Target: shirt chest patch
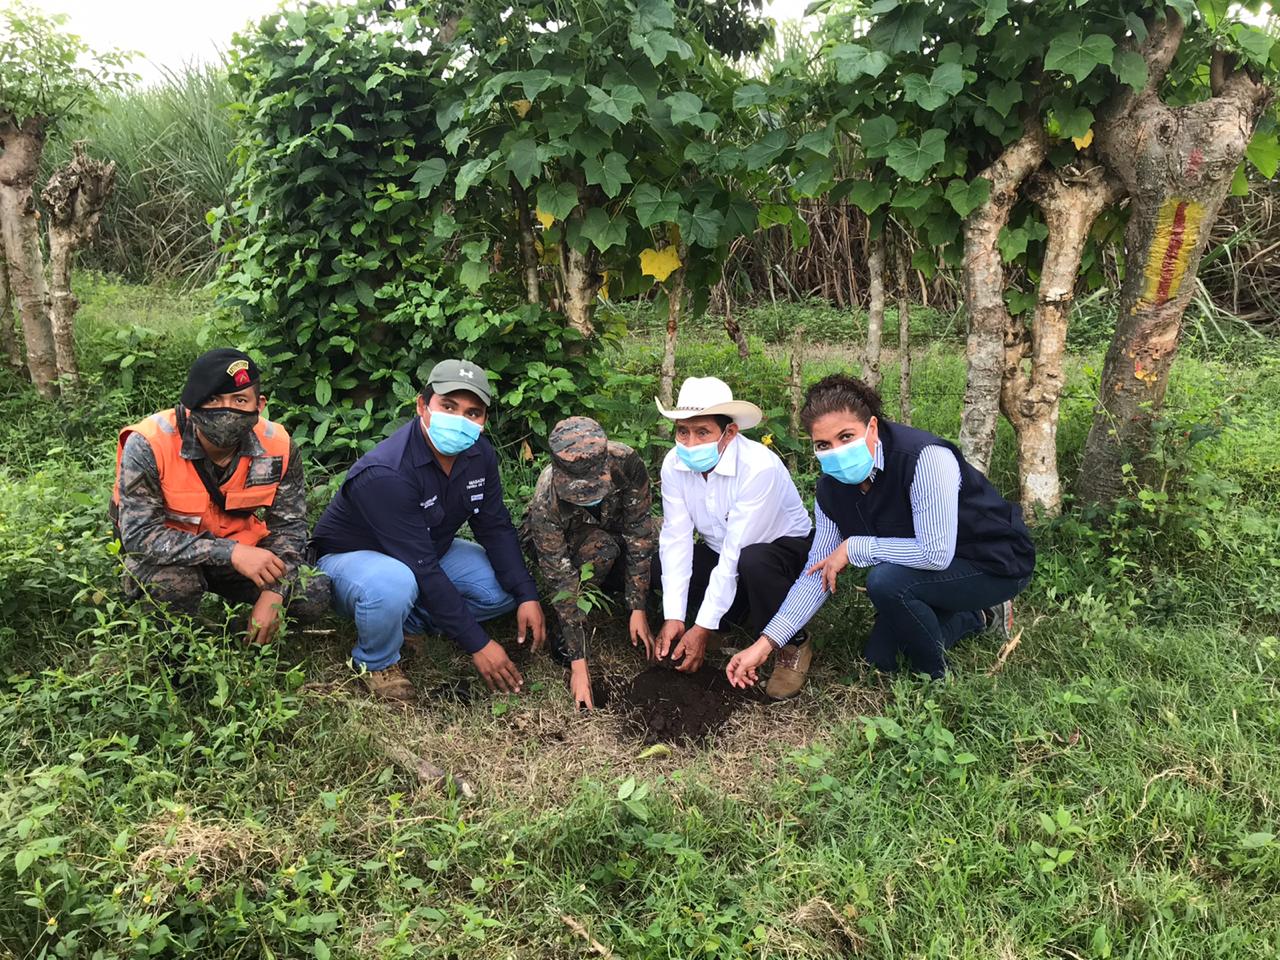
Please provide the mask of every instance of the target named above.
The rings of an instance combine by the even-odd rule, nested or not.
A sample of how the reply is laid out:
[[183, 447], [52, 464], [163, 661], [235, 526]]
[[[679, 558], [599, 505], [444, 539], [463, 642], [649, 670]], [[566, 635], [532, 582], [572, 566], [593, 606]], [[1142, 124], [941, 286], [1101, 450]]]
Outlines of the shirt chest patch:
[[273, 457], [255, 457], [251, 459], [245, 482], [245, 486], [253, 486], [277, 484], [281, 481], [283, 473], [283, 457], [277, 456]]
[[424, 510], [430, 509], [431, 507], [435, 505], [438, 500], [438, 495], [437, 495], [420, 502], [420, 507]]

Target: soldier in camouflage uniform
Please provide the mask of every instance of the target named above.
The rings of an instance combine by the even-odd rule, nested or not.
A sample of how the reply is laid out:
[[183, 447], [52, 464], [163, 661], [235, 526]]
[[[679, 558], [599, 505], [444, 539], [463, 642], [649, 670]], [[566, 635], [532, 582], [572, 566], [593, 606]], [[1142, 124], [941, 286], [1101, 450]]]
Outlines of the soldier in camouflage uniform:
[[656, 551], [657, 531], [651, 512], [651, 492], [648, 474], [639, 454], [625, 444], [610, 441], [599, 424], [588, 417], [572, 417], [557, 424], [548, 438], [553, 462], [541, 472], [524, 523], [524, 537], [536, 559], [561, 627], [561, 650], [571, 662], [571, 690], [579, 706], [592, 707], [587, 658], [585, 627], [586, 614], [578, 605], [583, 564], [592, 564], [590, 584], [603, 588], [619, 584], [630, 616], [629, 633], [633, 645], [643, 642], [647, 656], [652, 649], [652, 636], [645, 611], [652, 561]]
[[122, 544], [124, 593], [131, 599], [147, 596], [181, 613], [194, 614], [206, 590], [238, 603], [253, 603], [248, 639], [260, 643], [269, 641], [279, 626], [279, 613], [285, 606], [296, 620], [317, 620], [329, 607], [329, 580], [324, 574], [300, 575], [308, 540], [303, 464], [296, 447], [282, 427], [258, 416], [265, 405], [253, 360], [238, 351], [224, 349], [207, 352], [192, 366], [180, 404], [121, 431], [111, 519]]

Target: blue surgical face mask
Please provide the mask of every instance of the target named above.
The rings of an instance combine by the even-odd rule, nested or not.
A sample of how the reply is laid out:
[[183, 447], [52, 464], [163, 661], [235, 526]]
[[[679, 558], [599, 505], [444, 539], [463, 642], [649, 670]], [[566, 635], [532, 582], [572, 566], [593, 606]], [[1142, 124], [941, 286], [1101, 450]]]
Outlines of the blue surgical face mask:
[[853, 485], [859, 484], [866, 480], [872, 471], [874, 459], [864, 437], [833, 449], [815, 452], [822, 472], [842, 483]]
[[677, 443], [676, 448], [677, 455], [683, 463], [693, 471], [703, 473], [712, 470], [717, 464], [721, 456], [721, 452], [719, 448], [719, 440], [693, 446], [687, 446]]
[[446, 456], [451, 456], [461, 453], [473, 445], [481, 434], [481, 426], [462, 416], [433, 410], [430, 415], [430, 421], [427, 427], [427, 433], [433, 445], [438, 452]]
[[600, 505], [603, 501], [603, 497], [591, 501], [577, 504], [579, 506], [587, 508], [591, 508]]

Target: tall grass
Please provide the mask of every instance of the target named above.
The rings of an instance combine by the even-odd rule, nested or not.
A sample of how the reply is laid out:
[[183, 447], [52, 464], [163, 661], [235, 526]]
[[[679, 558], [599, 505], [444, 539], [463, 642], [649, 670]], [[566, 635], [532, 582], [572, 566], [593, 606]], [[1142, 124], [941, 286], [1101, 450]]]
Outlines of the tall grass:
[[86, 140], [91, 154], [117, 163], [117, 186], [102, 220], [100, 235], [93, 248], [82, 255], [82, 263], [135, 280], [182, 278], [196, 284], [211, 277], [219, 261], [206, 220], [206, 212], [226, 202], [235, 168], [231, 155], [234, 135], [228, 103], [233, 100], [222, 63], [168, 71], [163, 82], [109, 97], [102, 110], [50, 143], [45, 154], [46, 174], [69, 160], [72, 142]]

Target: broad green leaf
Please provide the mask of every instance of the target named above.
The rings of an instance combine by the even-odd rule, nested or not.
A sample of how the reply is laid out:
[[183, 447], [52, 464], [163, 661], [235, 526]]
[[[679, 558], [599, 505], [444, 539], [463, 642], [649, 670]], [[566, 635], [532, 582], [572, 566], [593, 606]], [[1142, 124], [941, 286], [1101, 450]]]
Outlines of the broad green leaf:
[[316, 939], [314, 946], [314, 952], [315, 960], [330, 960], [331, 956], [330, 950], [323, 939]]
[[807, 150], [825, 157], [829, 155], [833, 147], [833, 131], [830, 126], [821, 130], [816, 130], [805, 134], [797, 141], [795, 146], [797, 150]]
[[1230, 186], [1230, 195], [1238, 197], [1246, 196], [1250, 190], [1245, 163], [1241, 162], [1238, 166], [1233, 176]]
[[1076, 107], [1068, 111], [1054, 115], [1058, 122], [1061, 134], [1065, 138], [1084, 139], [1093, 126], [1094, 118], [1092, 111], [1085, 107]]
[[411, 179], [413, 183], [417, 185], [417, 194], [420, 199], [428, 197], [431, 193], [443, 180], [447, 171], [447, 166], [444, 160], [440, 158], [431, 158], [419, 164]]
[[896, 190], [893, 200], [893, 206], [898, 209], [913, 210], [919, 209], [940, 193], [940, 189], [935, 185], [900, 184]]
[[985, 0], [983, 12], [984, 18], [977, 30], [977, 36], [987, 36], [997, 23], [1008, 14], [1008, 0]]
[[1258, 849], [1270, 845], [1275, 838], [1274, 834], [1270, 832], [1255, 832], [1249, 834], [1242, 839], [1240, 847], [1247, 850]]
[[726, 243], [736, 237], [753, 233], [757, 223], [757, 210], [755, 204], [740, 198], [734, 198], [730, 202], [725, 213], [724, 224], [720, 239], [721, 243]]
[[455, 200], [459, 201], [463, 199], [472, 186], [484, 178], [491, 168], [491, 158], [487, 156], [467, 162], [463, 165], [455, 179]]
[[600, 185], [605, 194], [611, 199], [616, 197], [624, 184], [631, 183], [632, 179], [628, 171], [625, 158], [620, 153], [610, 152], [603, 159], [589, 158], [583, 162], [583, 169], [588, 183]]
[[889, 64], [890, 58], [881, 50], [872, 50], [858, 44], [839, 44], [832, 49], [830, 56], [835, 67], [837, 80], [842, 83], [849, 83], [863, 76], [878, 77]]
[[465, 107], [465, 101], [461, 98], [451, 101], [439, 107], [436, 112], [436, 120], [438, 128], [442, 133], [446, 132], [461, 115]]
[[920, 74], [909, 74], [901, 78], [904, 98], [928, 111], [934, 111], [940, 108], [964, 87], [963, 71], [959, 63], [943, 63], [936, 67], [928, 79]]
[[676, 124], [686, 122], [697, 116], [702, 111], [703, 103], [702, 99], [695, 94], [685, 91], [681, 91], [668, 96], [665, 101], [670, 108], [671, 114], [671, 123]]
[[758, 84], [748, 83], [734, 91], [733, 106], [738, 109], [750, 106], [765, 105], [768, 101], [768, 92], [766, 88]]
[[568, 218], [578, 203], [578, 196], [576, 187], [569, 183], [541, 183], [538, 188], [536, 194], [537, 208], [551, 215], [556, 219], [562, 221]]
[[636, 212], [637, 220], [641, 226], [647, 229], [659, 223], [668, 222], [675, 222], [680, 209], [681, 199], [677, 193], [663, 191], [653, 184], [643, 183], [635, 188], [631, 195], [631, 202]]
[[1028, 217], [1020, 226], [1015, 228], [1007, 226], [1003, 228], [998, 239], [997, 244], [1005, 262], [1012, 262], [1025, 253], [1029, 243], [1034, 240], [1044, 240], [1047, 236], [1047, 228], [1042, 222]]
[[15, 870], [16, 876], [21, 877], [22, 875], [35, 860], [37, 856], [36, 852], [29, 849], [23, 849], [18, 851], [15, 857]]
[[979, 177], [967, 183], [963, 180], [959, 179], [951, 181], [947, 186], [945, 192], [945, 197], [955, 211], [961, 218], [965, 218], [974, 210], [981, 206], [990, 196], [992, 182], [984, 177]]
[[587, 211], [582, 223], [581, 235], [596, 246], [603, 253], [615, 245], [624, 245], [626, 238], [626, 225], [625, 216], [621, 213], [611, 219], [603, 208], [594, 207]]
[[866, 38], [871, 47], [891, 54], [898, 53], [916, 53], [920, 51], [927, 11], [922, 3], [914, 3], [904, 8], [900, 7], [877, 20], [870, 29]]
[[540, 171], [541, 165], [539, 161], [537, 144], [532, 137], [524, 137], [511, 142], [506, 149], [505, 158], [508, 169], [516, 178], [523, 188], [527, 188]]
[[532, 101], [536, 99], [539, 94], [556, 82], [550, 71], [543, 69], [533, 69], [515, 73], [511, 78], [512, 83], [519, 83], [522, 87], [525, 99]]
[[488, 261], [479, 262], [467, 260], [460, 267], [459, 279], [471, 292], [475, 292], [488, 282], [490, 274], [490, 267]]
[[1270, 179], [1274, 177], [1280, 164], [1280, 142], [1274, 130], [1264, 133], [1256, 133], [1246, 149], [1246, 156], [1253, 165], [1265, 178]]
[[870, 180], [858, 180], [853, 183], [848, 193], [848, 199], [865, 213], [869, 215], [881, 206], [889, 202], [891, 195], [891, 189], [887, 184]]
[[466, 139], [470, 132], [467, 126], [453, 128], [444, 138], [443, 142], [447, 153], [452, 156], [456, 156], [459, 148]]
[[1115, 49], [1115, 42], [1104, 34], [1092, 34], [1082, 39], [1080, 29], [1058, 35], [1050, 43], [1044, 62], [1045, 69], [1059, 71], [1072, 77], [1078, 81], [1084, 80], [1098, 65], [1111, 64]]
[[[937, 272], [937, 258], [933, 250], [927, 246], [920, 246], [913, 254], [911, 260], [912, 268], [922, 273], [927, 280], [931, 280]], [[961, 763], [960, 757], [967, 756], [972, 756], [972, 754], [960, 754], [955, 758], [957, 763]]]
[[1112, 72], [1120, 82], [1129, 86], [1136, 91], [1140, 91], [1145, 88], [1148, 78], [1148, 70], [1146, 62], [1141, 54], [1133, 50], [1121, 50], [1116, 53], [1111, 66]]
[[793, 182], [792, 187], [796, 194], [800, 196], [815, 196], [822, 192], [834, 177], [833, 162], [827, 158], [815, 158], [801, 164], [800, 172]]
[[644, 33], [661, 29], [671, 29], [675, 27], [675, 20], [674, 13], [670, 4], [667, 0], [640, 0], [635, 6], [637, 10], [630, 21], [630, 29], [634, 32]]
[[672, 52], [681, 60], [687, 60], [692, 57], [692, 49], [685, 41], [664, 30], [656, 30], [644, 34], [630, 33], [630, 39], [634, 47], [642, 51], [648, 58], [654, 67], [661, 65]]
[[1249, 60], [1259, 65], [1265, 66], [1269, 60], [1272, 48], [1275, 42], [1275, 38], [1262, 28], [1243, 23], [1234, 23], [1229, 30], [1235, 45], [1245, 56]]
[[758, 224], [761, 229], [767, 229], [776, 225], [784, 225], [790, 223], [794, 215], [793, 208], [782, 204], [768, 203], [762, 206], [758, 215]]
[[750, 170], [757, 171], [764, 169], [784, 152], [790, 139], [786, 130], [780, 128], [772, 130], [745, 151], [745, 162]]
[[719, 244], [720, 236], [724, 223], [724, 216], [707, 201], [700, 201], [688, 216], [688, 241], [712, 250]]
[[862, 123], [859, 132], [860, 139], [864, 155], [870, 158], [882, 157], [886, 155], [889, 145], [897, 138], [897, 123], [893, 118], [886, 116], [875, 116]]
[[931, 129], [924, 132], [919, 139], [913, 138], [898, 138], [888, 145], [885, 162], [896, 172], [910, 180], [917, 181], [923, 180], [930, 170], [944, 159], [945, 154], [946, 132], [939, 129]]
[[644, 102], [643, 96], [635, 86], [628, 84], [617, 84], [607, 91], [593, 84], [586, 84], [585, 88], [590, 99], [589, 112], [609, 116], [621, 123], [627, 123], [631, 118], [635, 109]]
[[1007, 117], [1011, 109], [1023, 100], [1023, 91], [1020, 83], [1016, 81], [1011, 81], [1002, 84], [992, 83], [987, 90], [987, 102], [989, 106], [1003, 117]]

